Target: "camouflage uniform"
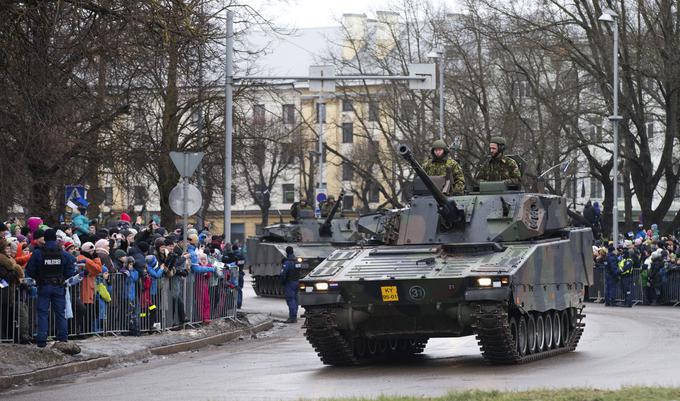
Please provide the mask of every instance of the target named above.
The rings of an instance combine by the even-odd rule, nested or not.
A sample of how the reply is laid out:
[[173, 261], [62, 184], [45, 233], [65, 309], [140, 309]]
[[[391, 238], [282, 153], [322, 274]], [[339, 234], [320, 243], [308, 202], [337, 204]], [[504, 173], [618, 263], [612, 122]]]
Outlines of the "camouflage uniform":
[[330, 196], [327, 200], [322, 202], [320, 207], [320, 211], [321, 217], [327, 217], [330, 213], [332, 209], [336, 202], [334, 198]]
[[[450, 189], [447, 194], [448, 196], [452, 193], [462, 193], [465, 188], [465, 180], [464, 175], [460, 166], [457, 162], [449, 157], [447, 148], [445, 144], [442, 140], [436, 140], [431, 147], [431, 158], [426, 161], [423, 165], [423, 168], [429, 176], [447, 176], [450, 169], [450, 176], [446, 178], [450, 181]], [[434, 154], [434, 149], [439, 148], [444, 149], [444, 154], [441, 158], [437, 158]]]
[[500, 157], [490, 158], [480, 169], [476, 177], [478, 181], [504, 181], [507, 183], [518, 184], [520, 183], [521, 175], [519, 167], [515, 161], [508, 157], [501, 155]]

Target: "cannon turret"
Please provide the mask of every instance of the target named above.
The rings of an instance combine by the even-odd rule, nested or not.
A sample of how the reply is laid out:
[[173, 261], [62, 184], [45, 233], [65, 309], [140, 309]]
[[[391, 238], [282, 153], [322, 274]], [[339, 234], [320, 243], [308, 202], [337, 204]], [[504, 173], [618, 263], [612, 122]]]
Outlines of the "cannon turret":
[[453, 199], [449, 198], [437, 187], [429, 176], [415, 158], [407, 145], [401, 144], [398, 148], [398, 152], [411, 166], [424, 185], [425, 185], [438, 205], [438, 211], [442, 219], [442, 225], [447, 228], [451, 228], [464, 222], [464, 212], [457, 207], [456, 203]]

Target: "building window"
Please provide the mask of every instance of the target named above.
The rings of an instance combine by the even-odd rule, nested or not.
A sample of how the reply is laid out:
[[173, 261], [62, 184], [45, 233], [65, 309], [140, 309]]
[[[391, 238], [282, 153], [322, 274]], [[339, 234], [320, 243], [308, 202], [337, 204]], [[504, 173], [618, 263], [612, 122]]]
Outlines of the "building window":
[[297, 145], [293, 143], [283, 142], [285, 143], [281, 143], [281, 159], [284, 164], [293, 164], [296, 160], [298, 149]]
[[369, 189], [369, 202], [375, 203], [380, 201], [380, 189], [377, 183], [371, 183]]
[[404, 120], [408, 121], [412, 120], [413, 117], [415, 113], [416, 107], [415, 103], [413, 100], [407, 99], [402, 101], [400, 105], [400, 110], [401, 118]]
[[105, 199], [104, 203], [106, 206], [110, 206], [113, 205], [113, 188], [111, 187], [104, 187]]
[[[316, 123], [326, 123], [326, 109], [325, 104], [316, 103]], [[321, 121], [319, 121], [320, 116], [321, 117]]]
[[295, 198], [295, 189], [294, 184], [282, 184], [283, 203], [293, 203]]
[[351, 181], [353, 178], [353, 166], [348, 162], [344, 161], [342, 165], [342, 179], [345, 181]]
[[256, 124], [260, 125], [265, 123], [265, 106], [262, 104], [257, 104], [253, 106], [253, 123]]
[[133, 191], [134, 189], [134, 204], [137, 205], [144, 205], [146, 202], [146, 198], [147, 194], [146, 189], [144, 186], [134, 186]]
[[368, 120], [371, 121], [378, 121], [379, 117], [379, 105], [378, 101], [372, 100], [374, 101], [369, 101], [368, 106]]
[[529, 82], [525, 80], [513, 82], [512, 93], [515, 100], [520, 100], [526, 98], [532, 98], [532, 90], [531, 86]]
[[646, 124], [646, 132], [648, 139], [653, 139], [654, 137], [654, 122], [652, 121], [648, 121]]
[[343, 211], [344, 210], [353, 210], [354, 204], [354, 197], [351, 195], [345, 195], [342, 200]]
[[347, 99], [343, 99], [342, 102], [342, 111], [345, 112], [349, 112], [353, 111], [353, 106], [352, 101]]
[[590, 181], [590, 198], [598, 198], [596, 199], [602, 198], [603, 187], [599, 180], [591, 176]]
[[352, 143], [353, 141], [353, 123], [343, 123], [342, 126], [343, 143]]
[[294, 124], [295, 122], [295, 108], [293, 104], [285, 104], [281, 107], [283, 107], [283, 123], [286, 124]]

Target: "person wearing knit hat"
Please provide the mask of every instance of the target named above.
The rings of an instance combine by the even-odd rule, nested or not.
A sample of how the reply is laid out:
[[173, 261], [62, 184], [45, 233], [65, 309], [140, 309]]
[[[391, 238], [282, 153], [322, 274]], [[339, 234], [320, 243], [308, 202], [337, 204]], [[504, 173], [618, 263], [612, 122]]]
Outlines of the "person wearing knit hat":
[[36, 247], [27, 264], [26, 273], [36, 280], [38, 286], [37, 317], [38, 325], [36, 339], [37, 346], [41, 348], [46, 346], [48, 330], [48, 322], [50, 313], [54, 314], [55, 318], [57, 337], [58, 342], [64, 342], [68, 341], [67, 322], [65, 316], [65, 294], [64, 281], [76, 274], [74, 256], [59, 248], [56, 239], [56, 231], [52, 229], [47, 229], [38, 240], [44, 246]]
[[123, 212], [120, 217], [120, 221], [123, 222], [131, 223], [131, 218], [127, 213]]
[[103, 266], [107, 267], [111, 273], [115, 273], [113, 262], [110, 256], [110, 244], [109, 240], [105, 239], [99, 239], [95, 244], [95, 251], [97, 256], [102, 262]]

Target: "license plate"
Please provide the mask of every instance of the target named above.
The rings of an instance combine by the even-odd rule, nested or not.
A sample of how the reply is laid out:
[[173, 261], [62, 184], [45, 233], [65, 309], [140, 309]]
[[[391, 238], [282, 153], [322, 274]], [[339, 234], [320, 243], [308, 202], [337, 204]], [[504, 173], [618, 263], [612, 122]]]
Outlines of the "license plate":
[[398, 296], [397, 287], [395, 286], [382, 286], [381, 289], [382, 300], [385, 302], [394, 302], [399, 300]]
[[301, 268], [301, 264], [295, 264], [296, 269], [297, 268]]

